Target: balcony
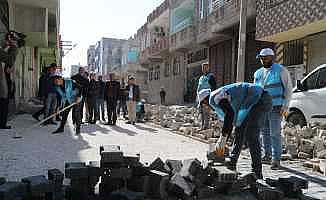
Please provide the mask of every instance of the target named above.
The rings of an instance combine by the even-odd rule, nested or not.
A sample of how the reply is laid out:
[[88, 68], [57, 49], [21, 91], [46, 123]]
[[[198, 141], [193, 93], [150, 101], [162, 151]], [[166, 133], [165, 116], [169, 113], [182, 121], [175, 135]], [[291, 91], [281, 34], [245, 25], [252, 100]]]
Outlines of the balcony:
[[326, 31], [326, 14], [325, 10], [326, 6], [326, 1], [324, 0], [302, 1], [304, 0], [258, 0], [257, 3], [256, 32], [256, 38], [261, 40], [280, 43], [285, 41], [296, 40], [315, 33]]
[[[239, 0], [225, 0], [223, 1], [219, 0], [215, 0], [212, 4], [212, 11], [209, 16], [208, 19], [209, 27], [210, 25], [212, 33], [217, 33], [222, 31], [235, 25], [240, 22], [240, 11], [241, 1]], [[247, 18], [253, 18], [256, 14], [256, 1], [254, 0], [248, 0], [247, 5]]]
[[156, 41], [157, 42], [153, 44], [150, 49], [150, 54], [154, 56], [157, 55], [161, 55], [169, 51], [169, 37], [165, 36], [160, 38]]
[[188, 50], [191, 48], [195, 41], [195, 30], [193, 26], [189, 26], [175, 33], [170, 36], [170, 51], [179, 51], [183, 52]]

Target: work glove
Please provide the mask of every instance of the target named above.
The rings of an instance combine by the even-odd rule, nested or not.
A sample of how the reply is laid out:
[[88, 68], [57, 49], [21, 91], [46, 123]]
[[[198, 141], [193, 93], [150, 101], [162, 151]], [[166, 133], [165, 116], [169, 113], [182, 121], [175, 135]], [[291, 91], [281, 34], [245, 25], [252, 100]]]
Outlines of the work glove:
[[220, 137], [215, 146], [216, 152], [219, 156], [223, 156], [224, 155], [225, 147], [227, 139], [228, 138], [224, 136], [220, 136]]
[[289, 114], [288, 112], [288, 108], [284, 107], [282, 107], [280, 111], [280, 113], [286, 120]]

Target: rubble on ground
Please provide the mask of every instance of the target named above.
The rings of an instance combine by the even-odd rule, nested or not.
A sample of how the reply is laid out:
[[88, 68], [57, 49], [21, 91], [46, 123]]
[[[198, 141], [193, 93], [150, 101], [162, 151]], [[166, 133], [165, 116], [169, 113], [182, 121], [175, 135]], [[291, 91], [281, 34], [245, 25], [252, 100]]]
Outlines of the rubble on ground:
[[[145, 107], [148, 121], [167, 129], [189, 137], [195, 138], [208, 143], [216, 143], [222, 128], [222, 123], [218, 121], [214, 115], [210, 115], [211, 121], [211, 128], [206, 130], [201, 130], [201, 116], [198, 108], [185, 106], [173, 106], [151, 105], [147, 104]], [[286, 123], [282, 129], [283, 145], [285, 154], [281, 156], [283, 160], [300, 159], [310, 160], [311, 159], [318, 159], [319, 163], [324, 163], [326, 159], [326, 124], [318, 123], [317, 122], [302, 128], [298, 126], [294, 127]], [[323, 168], [315, 167], [319, 171], [326, 173]], [[306, 164], [306, 166], [312, 166], [312, 164]]]
[[[100, 161], [90, 161], [88, 164], [84, 162], [69, 162], [65, 163], [65, 171], [64, 173], [57, 169], [52, 169], [48, 170], [48, 178], [43, 175], [26, 177], [19, 182], [10, 182], [3, 178], [0, 178], [0, 200], [23, 199], [29, 200], [40, 199], [67, 200], [94, 200], [99, 199], [122, 200], [150, 200], [157, 199], [166, 200], [171, 199], [176, 200], [185, 199], [190, 200], [199, 199], [233, 199], [264, 200], [287, 197], [296, 198], [302, 197], [302, 189], [308, 189], [308, 181], [304, 179], [296, 177], [283, 177], [276, 179], [257, 180], [254, 173], [245, 174], [241, 175], [237, 172], [229, 169], [221, 162], [212, 160], [208, 158], [208, 162], [201, 162], [195, 158], [182, 161], [180, 160], [166, 160], [165, 162], [159, 158], [155, 159], [150, 165], [144, 164], [140, 162], [140, 154], [129, 154], [123, 151], [120, 146], [112, 145], [100, 146]], [[64, 186], [64, 178], [69, 179], [70, 183]], [[99, 185], [99, 192], [95, 192], [96, 185]]]

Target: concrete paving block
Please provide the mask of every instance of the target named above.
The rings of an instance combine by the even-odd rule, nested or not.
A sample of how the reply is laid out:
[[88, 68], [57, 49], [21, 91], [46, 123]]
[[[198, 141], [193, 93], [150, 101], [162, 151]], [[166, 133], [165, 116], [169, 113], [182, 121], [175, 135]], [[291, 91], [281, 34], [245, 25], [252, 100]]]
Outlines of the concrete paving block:
[[308, 159], [312, 158], [312, 155], [304, 152], [299, 152], [298, 154], [298, 158], [304, 159]]
[[10, 181], [5, 183], [1, 185], [0, 186], [0, 200], [10, 200], [15, 199], [20, 197], [21, 198], [27, 197], [27, 184], [26, 184], [19, 182], [10, 182]]
[[69, 163], [65, 163], [65, 177], [71, 179], [83, 179], [88, 178], [88, 168], [84, 162], [73, 162]]
[[312, 140], [306, 139], [301, 139], [299, 149], [300, 151], [306, 153], [311, 154], [313, 150], [314, 146], [314, 142]]
[[279, 180], [280, 188], [283, 192], [286, 197], [295, 198], [299, 198], [299, 197], [302, 193], [302, 189], [308, 189], [308, 181], [305, 179], [294, 176], [289, 176], [291, 177], [286, 177], [284, 178], [280, 177]]
[[151, 170], [155, 170], [167, 173], [169, 173], [169, 169], [162, 160], [161, 158], [157, 158], [149, 165], [149, 169]]
[[200, 170], [202, 169], [201, 162], [199, 160], [195, 159], [188, 159], [183, 161], [183, 165], [180, 171], [180, 175], [185, 178], [187, 178], [191, 180], [193, 180], [194, 176], [196, 176], [199, 171]]
[[165, 163], [169, 168], [172, 173], [173, 174], [174, 174], [181, 171], [183, 164], [182, 166], [182, 161], [180, 160], [173, 160], [167, 159]]
[[171, 178], [170, 183], [177, 185], [180, 189], [181, 188], [186, 195], [191, 196], [195, 188], [195, 185], [188, 181], [179, 173], [176, 174]]
[[322, 150], [322, 151], [317, 152], [317, 158], [324, 159], [326, 159], [326, 150]]
[[35, 197], [39, 197], [43, 196], [47, 193], [49, 193], [53, 192], [53, 186], [51, 182], [43, 175], [38, 175], [40, 176], [33, 176], [27, 177], [22, 179], [22, 182], [27, 184], [28, 190], [29, 191], [31, 192], [31, 196]]
[[134, 154], [128, 153], [124, 153], [123, 159], [124, 157], [124, 163], [127, 165], [131, 167], [133, 166], [137, 166], [141, 165], [140, 160], [140, 154]]
[[166, 179], [169, 179], [169, 174], [159, 171], [155, 170], [151, 170], [150, 173], [150, 175], [145, 177], [144, 182], [144, 192], [146, 195], [146, 196], [154, 198], [160, 198], [161, 195], [160, 190], [162, 182], [163, 181]]
[[0, 185], [4, 184], [6, 182], [6, 178], [2, 177], [0, 177]]
[[214, 169], [216, 177], [216, 181], [219, 183], [232, 183], [236, 181], [238, 176], [238, 173], [235, 171], [230, 170], [224, 166], [213, 166], [215, 167], [211, 167]]
[[110, 169], [110, 170], [109, 174], [111, 178], [118, 179], [126, 179], [131, 178], [132, 174], [132, 169], [130, 168], [126, 168], [120, 167], [122, 168]]
[[257, 194], [258, 200], [280, 200], [284, 198], [284, 193], [280, 190], [275, 187], [272, 187], [267, 184], [266, 183], [264, 180], [257, 180]]
[[296, 158], [298, 154], [298, 148], [296, 144], [287, 144], [286, 147], [287, 153], [291, 155], [292, 158]]
[[58, 169], [52, 169], [48, 170], [48, 180], [52, 181], [54, 184], [58, 184], [62, 185], [63, 184], [64, 176], [63, 172], [62, 172]]
[[107, 199], [114, 200], [144, 200], [145, 198], [144, 194], [139, 192], [127, 191], [115, 191], [111, 193], [107, 198]]
[[109, 163], [122, 163], [124, 162], [123, 153], [120, 149], [120, 146], [114, 145], [104, 145], [106, 146], [101, 146], [100, 149], [101, 162], [101, 166], [106, 164]]

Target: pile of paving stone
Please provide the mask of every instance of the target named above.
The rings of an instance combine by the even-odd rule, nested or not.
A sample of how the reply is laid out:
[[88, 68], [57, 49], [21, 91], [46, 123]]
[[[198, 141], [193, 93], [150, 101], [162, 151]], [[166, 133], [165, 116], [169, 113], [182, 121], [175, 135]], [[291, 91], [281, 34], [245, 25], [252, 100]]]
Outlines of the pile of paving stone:
[[282, 156], [285, 159], [296, 159], [294, 158], [305, 159], [309, 161], [305, 163], [305, 166], [312, 167], [317, 170], [319, 170], [325, 174], [326, 174], [326, 124], [315, 123], [303, 128], [299, 126], [294, 127], [287, 124], [283, 127], [284, 142], [286, 154]]
[[[48, 171], [48, 178], [42, 175], [23, 178], [20, 182], [8, 182], [4, 179], [0, 177], [0, 200], [94, 200], [98, 199], [123, 200], [142, 200], [149, 199], [175, 200], [210, 199], [231, 199], [236, 196], [250, 200], [261, 199], [259, 200], [280, 199], [284, 197], [292, 197], [296, 198], [302, 195], [302, 189], [308, 189], [308, 184], [307, 180], [295, 177], [280, 178], [276, 180], [268, 179], [264, 180], [257, 180], [253, 173], [242, 175], [230, 170], [223, 165], [224, 158], [214, 156], [214, 152], [209, 154], [207, 162], [201, 162], [197, 159], [177, 160], [167, 160], [164, 162], [159, 158], [156, 159], [149, 165], [141, 163], [139, 154], [128, 154], [122, 151], [119, 146], [111, 145], [100, 147], [101, 161], [92, 161], [87, 164], [83, 162], [70, 162], [65, 164], [65, 175], [59, 169], [52, 169]], [[70, 179], [70, 184], [63, 186], [64, 178]], [[96, 185], [99, 185], [99, 193], [95, 192]]]
[[211, 129], [201, 130], [201, 116], [198, 108], [194, 107], [182, 106], [169, 106], [151, 105], [147, 104], [145, 108], [147, 115], [147, 120], [164, 128], [168, 128], [169, 130], [174, 131], [181, 133], [185, 135], [194, 137], [211, 142], [215, 142], [217, 137], [218, 137], [217, 133], [220, 133], [221, 128], [222, 124], [216, 119], [214, 115], [210, 115], [211, 121]]

